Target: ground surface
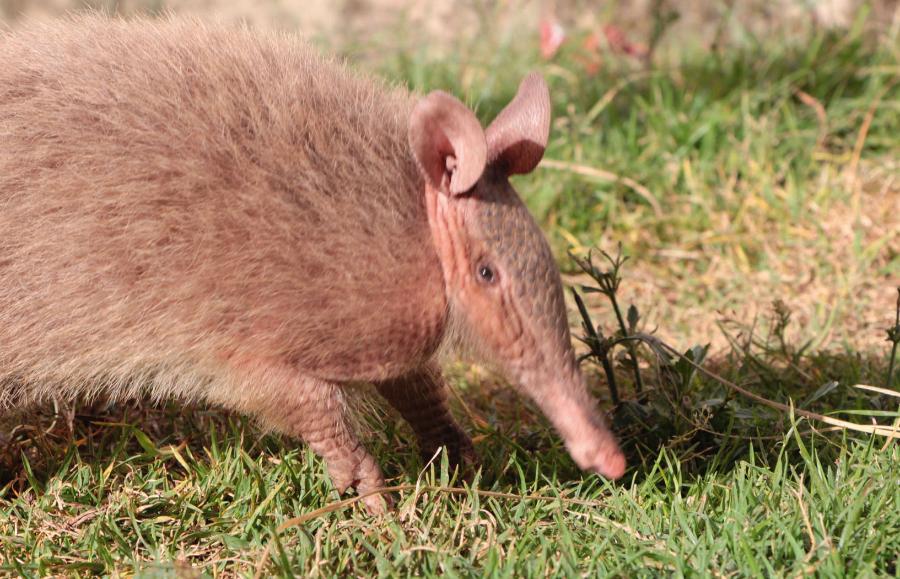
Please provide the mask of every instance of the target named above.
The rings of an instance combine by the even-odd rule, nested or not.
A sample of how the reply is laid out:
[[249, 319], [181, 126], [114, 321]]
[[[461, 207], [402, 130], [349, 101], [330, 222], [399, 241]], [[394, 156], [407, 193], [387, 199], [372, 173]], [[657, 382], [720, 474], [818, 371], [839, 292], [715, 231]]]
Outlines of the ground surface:
[[[627, 360], [617, 358], [617, 377], [624, 402], [611, 414], [632, 461], [625, 481], [614, 485], [578, 472], [545, 422], [506, 386], [474, 367], [452, 368], [455, 412], [475, 438], [483, 469], [473, 486], [419, 464], [408, 428], [372, 401], [361, 401], [368, 443], [398, 491], [398, 511], [373, 520], [355, 503], [342, 509], [319, 460], [290, 440], [261, 435], [243, 419], [206, 408], [128, 406], [48, 409], [26, 417], [3, 443], [0, 467], [0, 574], [287, 575], [294, 574], [407, 575], [689, 574], [730, 575], [894, 575], [900, 574], [900, 447], [888, 439], [833, 426], [751, 401], [686, 364], [662, 364], [648, 347], [640, 349], [644, 396], [637, 395]], [[862, 424], [897, 424], [898, 398], [854, 385], [900, 388], [897, 376], [887, 385], [890, 346], [883, 331], [893, 324], [900, 271], [900, 44], [880, 5], [848, 27], [831, 32], [811, 24], [784, 35], [721, 13], [704, 26], [703, 41], [676, 51], [662, 40], [648, 66], [632, 43], [652, 44], [652, 25], [619, 40], [601, 26], [617, 20], [612, 10], [587, 23], [573, 9], [559, 16], [570, 37], [553, 58], [540, 58], [536, 28], [491, 25], [503, 14], [475, 10], [470, 33], [445, 39], [434, 53], [396, 35], [394, 44], [340, 43], [350, 59], [421, 91], [440, 87], [463, 96], [486, 122], [508, 101], [526, 70], [541, 69], [551, 85], [556, 117], [545, 164], [516, 185], [546, 229], [570, 284], [592, 283], [565, 254], [595, 248], [629, 254], [617, 300], [641, 312], [636, 331], [653, 332], [682, 351], [710, 343], [705, 362], [712, 371], [772, 401]], [[608, 298], [586, 293], [587, 310], [606, 335], [618, 328]], [[590, 359], [584, 367], [600, 398], [609, 399], [605, 376]], [[573, 307], [573, 330], [582, 333]]]

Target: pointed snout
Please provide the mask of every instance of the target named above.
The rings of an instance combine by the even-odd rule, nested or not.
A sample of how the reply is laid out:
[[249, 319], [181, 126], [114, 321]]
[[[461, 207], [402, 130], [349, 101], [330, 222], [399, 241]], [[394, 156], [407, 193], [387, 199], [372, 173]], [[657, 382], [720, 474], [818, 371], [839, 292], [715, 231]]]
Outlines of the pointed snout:
[[617, 480], [624, 475], [626, 468], [626, 460], [614, 436], [597, 412], [590, 408], [578, 408], [572, 407], [563, 412], [563, 420], [557, 427], [564, 441], [569, 454], [581, 469], [599, 474], [611, 480]]
[[524, 385], [523, 390], [530, 394], [561, 436], [570, 455], [582, 470], [593, 472], [612, 480], [620, 479], [626, 471], [626, 461], [614, 434], [610, 431], [598, 409], [598, 402], [588, 392], [579, 374], [575, 372], [572, 378]]

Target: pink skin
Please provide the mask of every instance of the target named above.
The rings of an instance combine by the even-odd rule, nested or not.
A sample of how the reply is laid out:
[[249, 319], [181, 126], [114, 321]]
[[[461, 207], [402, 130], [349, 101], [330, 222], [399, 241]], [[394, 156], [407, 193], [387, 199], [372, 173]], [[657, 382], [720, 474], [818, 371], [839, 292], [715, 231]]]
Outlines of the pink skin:
[[[530, 172], [541, 159], [549, 130], [549, 95], [541, 77], [532, 75], [525, 79], [516, 98], [484, 133], [470, 111], [453, 98], [438, 92], [441, 117], [420, 121], [416, 114], [429, 115], [433, 92], [413, 114], [411, 131], [424, 129], [427, 138], [410, 139], [427, 180], [426, 195], [429, 223], [442, 265], [454, 328], [483, 356], [501, 368], [512, 382], [534, 400], [560, 433], [573, 459], [582, 468], [615, 480], [624, 474], [626, 463], [618, 444], [600, 416], [577, 368], [567, 323], [560, 276], [551, 252], [543, 235], [507, 179], [510, 174]], [[441, 123], [450, 123], [454, 130], [441, 133]], [[420, 154], [423, 146], [429, 154]], [[473, 183], [471, 175], [480, 175]]]
[[[350, 410], [351, 384], [370, 381], [411, 426], [426, 459], [443, 446], [455, 464], [474, 460], [471, 441], [453, 420], [436, 357], [443, 343], [466, 345], [502, 370], [550, 418], [579, 466], [615, 479], [625, 471], [624, 459], [588, 393], [574, 360], [559, 274], [546, 241], [507, 179], [531, 172], [540, 161], [549, 135], [550, 108], [548, 88], [537, 74], [526, 78], [515, 98], [485, 131], [468, 107], [440, 91], [420, 99], [357, 76], [282, 36], [260, 35], [175, 19], [121, 21], [92, 16], [19, 28], [0, 42], [0, 367], [0, 411], [52, 398], [74, 400], [104, 394], [119, 400], [144, 395], [210, 402], [255, 417], [262, 426], [302, 439], [324, 459], [337, 490], [373, 491], [385, 485], [379, 466], [356, 435]], [[374, 494], [365, 499], [370, 512], [382, 512], [386, 503]]]

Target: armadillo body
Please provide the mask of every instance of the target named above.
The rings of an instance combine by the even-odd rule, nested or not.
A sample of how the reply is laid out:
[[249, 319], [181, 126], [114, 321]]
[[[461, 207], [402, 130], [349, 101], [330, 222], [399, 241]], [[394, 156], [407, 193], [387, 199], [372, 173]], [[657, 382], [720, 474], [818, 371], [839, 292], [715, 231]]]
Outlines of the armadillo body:
[[[508, 182], [509, 174], [530, 172], [541, 158], [549, 129], [549, 100], [543, 80], [531, 75], [511, 104], [485, 132], [472, 113], [453, 97], [437, 91], [422, 99], [363, 77], [321, 57], [296, 39], [177, 20], [127, 22], [92, 17], [32, 25], [0, 37], [0, 245], [0, 410], [53, 396], [172, 396], [212, 401], [259, 418], [261, 424], [304, 439], [325, 459], [337, 489], [369, 490], [384, 484], [377, 464], [357, 441], [345, 411], [346, 384], [371, 381], [415, 429], [424, 455], [443, 445], [456, 463], [474, 458], [471, 445], [448, 412], [435, 354], [450, 333], [496, 363], [551, 417], [579, 465], [617, 478], [625, 467], [621, 453], [593, 406], [573, 360], [558, 272], [543, 236]], [[375, 512], [384, 505], [373, 497], [367, 503]]]

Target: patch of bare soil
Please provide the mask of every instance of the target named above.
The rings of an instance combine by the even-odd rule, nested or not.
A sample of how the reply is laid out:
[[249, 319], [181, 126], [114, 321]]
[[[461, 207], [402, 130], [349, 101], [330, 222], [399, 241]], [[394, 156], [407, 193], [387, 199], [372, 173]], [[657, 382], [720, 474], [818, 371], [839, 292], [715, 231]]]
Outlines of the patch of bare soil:
[[[659, 337], [681, 347], [711, 343], [714, 352], [726, 349], [729, 343], [718, 324], [729, 319], [765, 332], [766, 320], [771, 317], [773, 303], [780, 299], [792, 313], [787, 336], [799, 344], [811, 340], [813, 347], [887, 353], [886, 329], [893, 324], [900, 277], [900, 182], [895, 164], [869, 168], [857, 195], [848, 203], [836, 203], [828, 207], [811, 206], [818, 220], [800, 224], [772, 224], [757, 220], [750, 233], [756, 241], [762, 239], [764, 252], [751, 267], [738, 240], [726, 250], [670, 245], [645, 255], [636, 255], [626, 264], [620, 294], [621, 303], [635, 303], [642, 315], [645, 330], [655, 330]], [[607, 301], [598, 294], [588, 294], [585, 299], [597, 322], [606, 323], [610, 334], [616, 321]], [[597, 245], [608, 250], [615, 248], [616, 239], [604, 239]], [[590, 283], [586, 276], [568, 276], [571, 284]], [[844, 175], [823, 174], [822, 179], [845, 179]]]

